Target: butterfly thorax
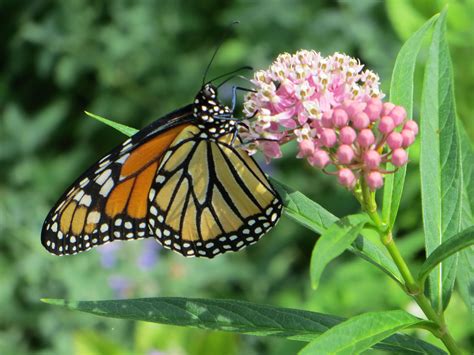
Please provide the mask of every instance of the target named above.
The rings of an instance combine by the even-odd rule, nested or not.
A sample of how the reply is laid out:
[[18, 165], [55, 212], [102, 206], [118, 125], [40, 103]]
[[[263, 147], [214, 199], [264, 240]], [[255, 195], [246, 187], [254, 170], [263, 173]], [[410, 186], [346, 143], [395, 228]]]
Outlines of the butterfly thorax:
[[211, 138], [218, 138], [226, 134], [235, 132], [236, 128], [236, 122], [233, 118], [231, 109], [218, 101], [216, 88], [210, 84], [205, 84], [196, 96], [194, 102], [193, 114], [198, 122], [198, 126]]

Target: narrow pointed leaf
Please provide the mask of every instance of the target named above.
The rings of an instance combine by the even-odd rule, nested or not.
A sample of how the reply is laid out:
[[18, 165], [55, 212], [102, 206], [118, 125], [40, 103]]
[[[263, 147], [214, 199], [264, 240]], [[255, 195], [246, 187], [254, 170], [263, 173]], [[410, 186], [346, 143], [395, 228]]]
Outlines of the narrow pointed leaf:
[[310, 229], [321, 235], [330, 225], [339, 219], [317, 203], [313, 201], [300, 192], [293, 189], [274, 178], [270, 177], [271, 182], [281, 197], [285, 206], [285, 214], [290, 218], [309, 229]]
[[[417, 32], [412, 35], [402, 47], [397, 57], [392, 75], [390, 94], [390, 101], [405, 108], [408, 116], [412, 118], [413, 112], [414, 72], [415, 72], [416, 60], [423, 41], [428, 31], [432, 26], [438, 15], [437, 15], [426, 22]], [[393, 227], [399, 207], [402, 195], [406, 172], [406, 166], [398, 169], [396, 173], [386, 175], [384, 185], [383, 195], [382, 218], [390, 227]], [[393, 170], [396, 168], [389, 163], [386, 170]]]
[[[462, 195], [462, 229], [474, 225], [474, 150], [469, 138], [461, 122], [458, 125], [461, 149], [462, 180], [463, 184]], [[463, 299], [471, 313], [471, 317], [474, 317], [474, 246], [461, 251], [458, 256], [457, 282], [458, 288]]]
[[[428, 257], [439, 245], [461, 230], [461, 194], [462, 188], [460, 158], [460, 151], [456, 121], [453, 86], [453, 75], [448, 46], [445, 38], [446, 16], [446, 11], [443, 11], [434, 27], [425, 74], [422, 97], [420, 130], [421, 136], [421, 148], [420, 165], [423, 218], [426, 250]], [[455, 255], [444, 261], [434, 269], [429, 278], [428, 294], [436, 311], [441, 312], [445, 309], [449, 301], [456, 275], [457, 256]]]
[[363, 228], [369, 221], [368, 215], [363, 214], [358, 214], [342, 218], [330, 226], [326, 231], [322, 233], [315, 246], [312, 253], [310, 267], [310, 276], [313, 289], [317, 289], [320, 278], [324, 269], [328, 263], [341, 254], [354, 242]]
[[[302, 341], [309, 342], [330, 328], [342, 322], [344, 318], [315, 312], [257, 304], [248, 302], [233, 300], [214, 300], [168, 297], [149, 298], [122, 300], [84, 301], [70, 301], [44, 298], [43, 302], [64, 307], [70, 309], [106, 317], [145, 321], [157, 323], [233, 332], [259, 336], [275, 336]], [[416, 354], [445, 354], [442, 350], [430, 344], [410, 336], [396, 334], [378, 343], [377, 348], [397, 353]]]
[[129, 137], [133, 135], [138, 132], [138, 130], [119, 123], [113, 121], [100, 116], [89, 112], [85, 111], [86, 114], [91, 117], [115, 129], [127, 136]]
[[395, 311], [379, 312], [372, 312], [363, 314], [349, 319], [344, 322], [333, 327], [314, 340], [309, 344], [299, 353], [300, 355], [319, 354], [358, 354], [363, 351], [368, 349], [379, 342], [398, 331], [408, 327], [418, 325], [427, 322], [400, 310]]
[[444, 260], [450, 256], [464, 249], [474, 245], [474, 226], [471, 227], [461, 232], [442, 243], [439, 247], [434, 250], [423, 264], [419, 272], [418, 280], [424, 282], [426, 278], [433, 269]]

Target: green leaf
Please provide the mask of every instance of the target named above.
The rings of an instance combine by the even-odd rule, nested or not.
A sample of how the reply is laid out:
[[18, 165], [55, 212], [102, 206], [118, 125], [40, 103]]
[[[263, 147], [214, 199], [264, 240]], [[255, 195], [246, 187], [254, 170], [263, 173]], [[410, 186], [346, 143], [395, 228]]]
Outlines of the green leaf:
[[[461, 152], [462, 180], [463, 184], [462, 195], [462, 229], [474, 225], [474, 150], [468, 136], [460, 121], [458, 125], [461, 148]], [[461, 251], [458, 256], [457, 283], [460, 293], [464, 301], [471, 312], [471, 316], [474, 317], [474, 246]]]
[[323, 271], [329, 262], [338, 256], [348, 248], [355, 240], [363, 228], [370, 220], [368, 216], [364, 214], [358, 214], [344, 217], [332, 224], [326, 231], [322, 233], [315, 246], [312, 253], [310, 267], [310, 276], [313, 289], [317, 288]]
[[437, 265], [450, 256], [470, 246], [474, 245], [474, 226], [472, 226], [450, 238], [444, 242], [438, 247], [433, 251], [423, 264], [419, 272], [418, 280], [420, 280], [420, 282], [424, 282], [426, 278], [429, 274]]
[[392, 24], [394, 29], [401, 38], [404, 39], [408, 38], [415, 29], [417, 28], [424, 22], [425, 16], [417, 10], [416, 2], [409, 0], [386, 0], [385, 3], [387, 11], [388, 16]]
[[333, 327], [314, 340], [304, 348], [299, 354], [303, 355], [316, 354], [357, 354], [370, 348], [390, 335], [408, 327], [428, 323], [411, 315], [404, 311], [396, 310], [397, 311], [377, 312], [370, 312], [351, 318], [340, 324]]
[[[444, 10], [436, 22], [433, 32], [425, 74], [423, 86], [421, 109], [421, 145], [420, 164], [423, 217], [426, 251], [428, 256], [440, 245], [461, 230], [461, 197], [462, 185], [459, 141], [456, 125], [456, 117], [453, 87], [453, 75], [448, 46], [445, 38], [446, 14]], [[440, 313], [447, 307], [450, 298], [456, 275], [457, 255], [445, 260], [433, 270], [429, 278], [428, 294], [436, 311]]]
[[[301, 193], [271, 177], [270, 178], [271, 182], [282, 198], [285, 207], [284, 211], [287, 216], [303, 226], [320, 234], [324, 233], [328, 227], [338, 220], [338, 218], [318, 204]], [[396, 281], [401, 282], [402, 278], [396, 266], [390, 257], [386, 253], [383, 247], [366, 238], [359, 236], [349, 249], [350, 251], [375, 265]]]
[[84, 111], [87, 115], [117, 130], [127, 136], [130, 137], [136, 133], [138, 132], [138, 130], [119, 123], [113, 121], [97, 115], [91, 113], [86, 111]]
[[[275, 336], [307, 342], [313, 340], [319, 335], [345, 320], [340, 317], [320, 313], [301, 310], [263, 305], [238, 300], [214, 300], [168, 297], [150, 298], [119, 300], [89, 301], [71, 301], [52, 299], [43, 299], [42, 301], [51, 304], [65, 307], [70, 309], [107, 317], [145, 321], [163, 324], [194, 327], [205, 329], [226, 331], [258, 336]], [[382, 341], [376, 348], [394, 352], [412, 354], [445, 354], [442, 350], [430, 344], [406, 335], [394, 335]]]
[[[390, 92], [390, 101], [405, 108], [408, 116], [412, 118], [413, 112], [414, 72], [415, 72], [416, 60], [422, 44], [427, 32], [432, 26], [438, 14], [426, 22], [417, 32], [412, 35], [402, 47], [398, 55], [393, 69]], [[397, 214], [399, 208], [403, 190], [406, 173], [406, 166], [398, 169], [396, 173], [386, 175], [384, 185], [383, 195], [382, 218], [390, 227], [393, 227]], [[396, 170], [392, 164], [387, 163], [387, 170]]]
[[331, 225], [339, 219], [323, 207], [310, 199], [300, 192], [286, 185], [274, 178], [270, 177], [270, 180], [282, 199], [285, 207], [285, 214], [290, 218], [309, 229], [321, 234]]

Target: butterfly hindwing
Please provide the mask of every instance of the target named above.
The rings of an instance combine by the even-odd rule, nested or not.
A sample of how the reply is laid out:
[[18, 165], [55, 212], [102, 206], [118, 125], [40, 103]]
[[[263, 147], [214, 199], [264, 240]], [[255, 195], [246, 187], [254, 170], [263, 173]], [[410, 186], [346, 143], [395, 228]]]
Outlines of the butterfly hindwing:
[[149, 224], [156, 238], [166, 247], [174, 250], [186, 256], [196, 256], [211, 257], [231, 250], [235, 251], [255, 242], [265, 233], [275, 225], [281, 215], [281, 201], [266, 177], [252, 158], [242, 149], [233, 143], [233, 133], [228, 133], [217, 139], [207, 139], [198, 126], [189, 125], [176, 138], [169, 148], [160, 164], [159, 171], [151, 188], [150, 198]]

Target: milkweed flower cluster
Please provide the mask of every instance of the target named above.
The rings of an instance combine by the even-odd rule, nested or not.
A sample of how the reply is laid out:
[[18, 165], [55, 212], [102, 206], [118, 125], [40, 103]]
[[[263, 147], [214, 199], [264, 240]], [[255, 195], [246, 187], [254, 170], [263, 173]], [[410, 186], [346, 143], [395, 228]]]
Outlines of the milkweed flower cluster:
[[301, 50], [294, 54], [281, 54], [267, 70], [257, 71], [251, 81], [256, 90], [247, 94], [244, 105], [244, 113], [247, 118], [242, 126], [240, 134], [250, 155], [260, 149], [268, 160], [282, 156], [280, 145], [295, 139], [298, 144], [298, 158], [305, 158], [310, 164], [338, 177], [339, 183], [352, 190], [362, 176], [373, 191], [383, 186], [383, 175], [390, 172], [384, 169], [385, 163], [390, 162], [397, 168], [406, 164], [408, 160], [407, 148], [413, 143], [418, 132], [418, 127], [415, 121], [407, 119], [405, 109], [390, 102], [382, 102], [384, 95], [379, 88], [379, 77], [371, 71], [364, 68], [357, 59], [338, 52], [326, 58], [316, 51]]

